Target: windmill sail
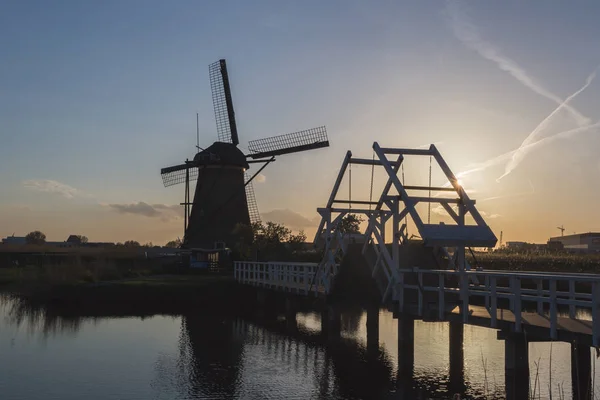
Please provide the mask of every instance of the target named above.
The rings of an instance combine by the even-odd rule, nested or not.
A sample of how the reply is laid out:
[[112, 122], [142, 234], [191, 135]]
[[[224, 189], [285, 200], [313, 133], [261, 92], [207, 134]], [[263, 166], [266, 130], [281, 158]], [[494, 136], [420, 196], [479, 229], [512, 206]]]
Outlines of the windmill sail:
[[247, 172], [245, 175], [246, 184], [245, 188], [249, 214], [251, 224], [261, 222], [261, 219], [256, 200], [252, 182], [248, 180], [251, 178]]
[[186, 163], [161, 169], [161, 176], [165, 187], [173, 186], [174, 185], [184, 183], [186, 180], [186, 170], [190, 169], [189, 170], [189, 181], [195, 181], [198, 177], [198, 167], [190, 163]]
[[209, 65], [209, 73], [211, 89], [217, 128], [218, 140], [222, 142], [232, 143], [236, 146], [239, 142], [235, 118], [227, 69], [225, 60], [223, 59]]
[[247, 156], [256, 159], [310, 150], [329, 146], [327, 134], [325, 126], [319, 127], [288, 134], [281, 135], [263, 139], [253, 140], [248, 143], [248, 148], [250, 152]]

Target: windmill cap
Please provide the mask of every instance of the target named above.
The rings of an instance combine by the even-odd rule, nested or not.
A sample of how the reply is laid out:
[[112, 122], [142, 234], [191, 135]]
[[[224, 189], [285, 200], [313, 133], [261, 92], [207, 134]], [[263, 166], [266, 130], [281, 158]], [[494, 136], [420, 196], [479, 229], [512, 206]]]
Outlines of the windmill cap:
[[237, 146], [231, 143], [220, 142], [216, 142], [207, 148], [197, 153], [194, 158], [194, 162], [200, 164], [219, 164], [233, 166], [238, 166], [247, 169], [249, 168], [245, 155], [237, 148]]

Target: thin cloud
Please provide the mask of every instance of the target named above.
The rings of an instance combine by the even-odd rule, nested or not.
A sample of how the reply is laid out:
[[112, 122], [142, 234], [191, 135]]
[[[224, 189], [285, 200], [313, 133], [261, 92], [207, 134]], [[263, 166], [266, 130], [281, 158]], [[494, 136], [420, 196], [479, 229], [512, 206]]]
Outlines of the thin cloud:
[[66, 184], [53, 180], [39, 180], [34, 179], [28, 180], [22, 182], [23, 187], [28, 189], [37, 191], [42, 192], [58, 194], [66, 198], [73, 198], [79, 195], [84, 194], [79, 190]]
[[548, 124], [551, 119], [572, 100], [586, 89], [592, 82], [596, 76], [597, 67], [587, 78], [585, 84], [579, 89], [568, 97], [554, 110], [536, 126], [532, 132], [525, 138], [521, 145], [513, 154], [511, 159], [506, 165], [504, 174], [496, 180], [500, 180], [512, 172], [522, 161], [531, 149], [525, 151], [525, 147], [533, 142], [542, 130], [547, 127]]
[[[419, 146], [415, 147], [418, 149], [429, 149], [431, 145], [431, 144], [424, 144]], [[444, 141], [438, 141], [433, 143], [432, 144], [436, 147], [444, 143]]]
[[180, 219], [182, 217], [183, 211], [182, 207], [177, 205], [155, 204], [150, 204], [143, 202], [136, 202], [138, 203], [120, 204], [108, 204], [108, 207], [117, 212], [123, 214], [127, 214], [138, 215], [150, 218], [159, 218], [165, 221], [176, 219]]
[[[600, 121], [595, 122], [595, 123], [557, 133], [551, 136], [546, 137], [537, 141], [502, 154], [481, 163], [475, 163], [468, 166], [466, 170], [454, 175], [459, 179], [473, 173], [481, 171], [500, 164], [505, 161], [510, 159], [518, 150], [523, 150], [528, 152], [538, 147], [549, 144], [559, 139], [566, 139], [581, 133], [600, 128]], [[446, 187], [452, 186], [448, 181], [441, 186]]]
[[268, 221], [282, 224], [289, 228], [293, 230], [301, 230], [318, 226], [319, 220], [316, 221], [315, 219], [311, 220], [298, 213], [288, 209], [277, 209], [261, 214], [262, 220], [266, 222]]
[[[558, 105], [562, 104], [564, 100], [541, 85], [513, 60], [503, 55], [498, 48], [483, 39], [480, 35], [477, 28], [470, 20], [464, 11], [461, 3], [456, 1], [446, 1], [446, 8], [450, 25], [454, 34], [461, 43], [477, 52], [482, 57], [495, 63], [499, 68], [512, 76], [519, 82], [536, 93], [553, 101]], [[590, 123], [590, 120], [573, 107], [565, 103], [564, 107], [572, 116], [580, 127]]]
[[481, 216], [487, 219], [493, 219], [500, 218], [501, 216], [500, 214], [494, 213], [489, 213], [482, 210], [478, 210]]

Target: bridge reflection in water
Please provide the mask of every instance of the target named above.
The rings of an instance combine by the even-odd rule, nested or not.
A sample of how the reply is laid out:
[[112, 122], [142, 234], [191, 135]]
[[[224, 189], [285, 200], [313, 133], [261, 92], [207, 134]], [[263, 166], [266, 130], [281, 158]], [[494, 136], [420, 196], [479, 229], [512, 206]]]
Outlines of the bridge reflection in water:
[[[328, 398], [338, 399], [363, 398], [400, 399], [433, 398], [449, 398], [455, 393], [472, 398], [505, 398], [504, 375], [504, 342], [497, 340], [495, 332], [482, 328], [466, 326], [464, 333], [460, 324], [415, 322], [413, 331], [415, 347], [414, 364], [410, 365], [402, 354], [402, 340], [398, 340], [398, 323], [388, 311], [378, 311], [377, 324], [363, 310], [349, 310], [341, 314], [341, 334], [336, 338], [321, 332], [321, 323], [319, 314], [297, 314], [297, 325], [292, 325], [279, 315], [237, 318], [222, 321], [217, 327], [203, 316], [184, 315], [182, 324], [181, 355], [175, 363], [179, 368], [164, 369], [156, 378], [164, 388], [165, 381], [177, 382], [178, 390], [195, 398]], [[549, 371], [548, 353], [549, 345], [545, 343], [531, 343], [532, 372], [539, 365], [539, 382], [532, 384], [543, 397], [548, 395]], [[556, 398], [561, 390], [570, 398], [570, 373], [554, 366], [552, 370], [553, 393]], [[570, 348], [568, 344], [555, 343], [552, 352], [556, 366], [570, 361]], [[450, 340], [464, 339], [464, 347], [451, 347]], [[379, 342], [374, 346], [372, 337], [374, 325]]]
[[[276, 313], [258, 315], [226, 316], [190, 310], [167, 312], [173, 318], [153, 317], [153, 313], [142, 310], [138, 314], [124, 315], [107, 310], [102, 314], [61, 317], [59, 313], [14, 308], [3, 313], [2, 322], [7, 327], [20, 324], [27, 330], [35, 330], [49, 336], [48, 341], [69, 342], [88, 343], [90, 349], [85, 355], [88, 367], [93, 369], [97, 358], [106, 358], [93, 351], [98, 329], [120, 333], [111, 335], [111, 346], [120, 351], [111, 353], [111, 363], [124, 381], [117, 382], [127, 387], [131, 394], [147, 392], [149, 385], [154, 398], [200, 399], [261, 398], [394, 399], [449, 398], [457, 392], [470, 398], [505, 398], [504, 375], [504, 340], [498, 340], [494, 330], [466, 325], [463, 331], [447, 322], [414, 321], [412, 332], [408, 323], [398, 336], [398, 322], [388, 310], [366, 312], [360, 308], [341, 311], [339, 332], [322, 330], [321, 314], [299, 313], [292, 319]], [[570, 343], [529, 343], [529, 363], [533, 382], [539, 365], [539, 380], [535, 389], [544, 398], [548, 398], [549, 378], [552, 374], [553, 398], [559, 398], [558, 384], [564, 389], [565, 398], [571, 398]], [[165, 330], [166, 351], [159, 350], [142, 358], [138, 370], [148, 369], [150, 376], [145, 380], [142, 374], [132, 381], [131, 372], [119, 365], [131, 365], [129, 361], [140, 357], [139, 350], [151, 348], [150, 342], [138, 348], [130, 341], [133, 337], [132, 325], [156, 329], [159, 324], [180, 325], [179, 334], [171, 328]], [[64, 352], [56, 355], [55, 369], [64, 368], [59, 373], [74, 377], [73, 386], [64, 389], [71, 392], [79, 387], [74, 374], [66, 368], [79, 353]], [[414, 364], [408, 363], [402, 352], [402, 336], [414, 336]], [[456, 344], [462, 336], [462, 345], [450, 346], [451, 336]], [[110, 380], [105, 376], [97, 385], [103, 385]], [[146, 340], [149, 335], [138, 335], [139, 342]], [[550, 348], [552, 352], [552, 367], [550, 372]], [[98, 386], [99, 393], [108, 388]], [[25, 356], [21, 364], [26, 369]]]

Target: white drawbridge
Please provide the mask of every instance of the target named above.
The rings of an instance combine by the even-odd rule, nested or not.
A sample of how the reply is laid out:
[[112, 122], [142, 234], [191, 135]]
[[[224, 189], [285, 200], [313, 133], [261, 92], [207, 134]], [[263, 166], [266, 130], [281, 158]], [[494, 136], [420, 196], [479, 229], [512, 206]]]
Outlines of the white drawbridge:
[[[449, 269], [459, 271], [471, 270], [465, 255], [465, 249], [473, 247], [494, 247], [497, 239], [476, 208], [475, 201], [470, 199], [435, 146], [431, 145], [428, 149], [383, 148], [375, 141], [373, 147], [374, 155], [372, 159], [355, 158], [349, 150], [345, 157], [326, 206], [317, 210], [322, 218], [314, 240], [315, 244], [325, 246], [324, 260], [319, 264], [319, 271], [325, 276], [335, 276], [339, 256], [343, 256], [350, 241], [356, 241], [357, 237], [350, 238], [342, 233], [341, 222], [345, 216], [351, 213], [365, 216], [368, 223], [365, 233], [358, 237], [363, 240], [363, 254], [368, 262], [375, 280], [380, 289], [384, 301], [391, 295], [393, 300], [402, 300], [403, 275], [398, 271], [415, 266], [411, 264], [416, 258], [427, 257], [431, 269]], [[340, 186], [345, 175], [349, 175], [351, 186], [351, 164], [367, 165], [373, 168], [383, 168], [387, 181], [378, 198], [367, 201], [338, 198]], [[398, 176], [406, 156], [423, 156], [435, 161], [447, 179], [447, 184], [440, 186], [425, 185], [421, 186], [409, 186]], [[416, 207], [418, 203], [432, 203], [441, 205], [453, 222], [434, 224], [424, 222]], [[413, 247], [407, 235], [407, 219], [412, 220], [423, 245]], [[386, 227], [391, 236], [386, 242]], [[449, 264], [443, 266], [439, 265], [442, 259]], [[450, 198], [447, 194], [455, 194]]]

